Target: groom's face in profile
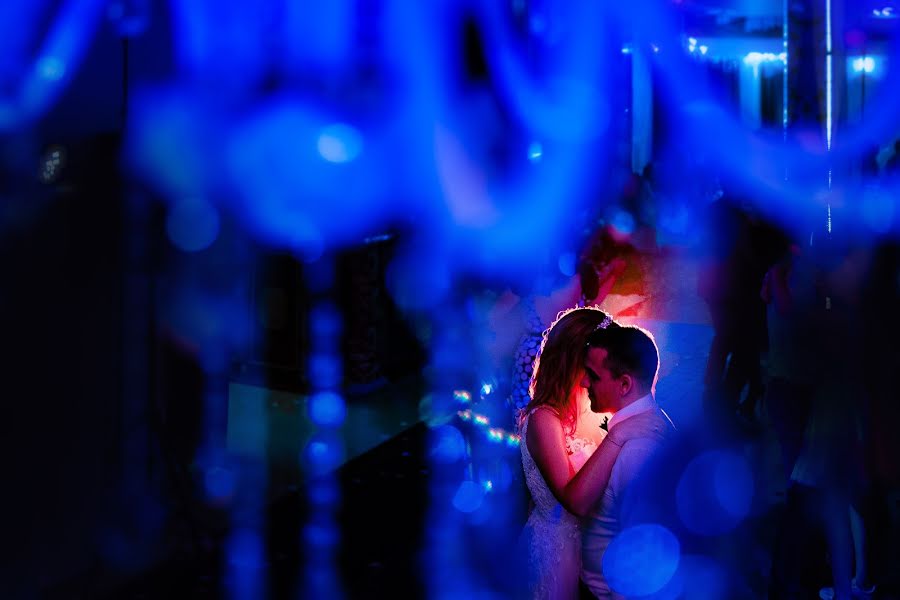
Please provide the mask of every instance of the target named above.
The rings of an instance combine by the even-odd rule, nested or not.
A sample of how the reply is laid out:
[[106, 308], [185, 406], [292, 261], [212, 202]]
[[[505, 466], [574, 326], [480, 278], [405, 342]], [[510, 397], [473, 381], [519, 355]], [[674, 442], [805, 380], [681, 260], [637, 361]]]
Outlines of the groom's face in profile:
[[584, 363], [585, 373], [580, 385], [587, 389], [591, 410], [596, 413], [605, 412], [615, 412], [618, 408], [618, 383], [611, 372], [605, 367], [605, 360], [608, 354], [606, 349], [593, 347], [588, 349]]

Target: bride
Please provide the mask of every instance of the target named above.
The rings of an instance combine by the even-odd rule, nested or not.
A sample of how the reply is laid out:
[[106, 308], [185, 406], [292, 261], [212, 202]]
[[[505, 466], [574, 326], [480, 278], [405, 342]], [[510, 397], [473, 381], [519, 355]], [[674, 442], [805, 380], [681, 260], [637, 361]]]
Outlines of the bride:
[[587, 513], [605, 489], [621, 445], [628, 438], [631, 427], [620, 426], [608, 437], [600, 425], [602, 415], [590, 411], [585, 391], [579, 384], [583, 374], [583, 363], [588, 336], [596, 330], [620, 326], [596, 306], [563, 311], [546, 334], [535, 365], [530, 390], [532, 399], [523, 411], [519, 421], [522, 461], [525, 479], [533, 501], [533, 507], [523, 532], [523, 541], [527, 548], [529, 572], [529, 590], [533, 598], [568, 599], [578, 598], [578, 584], [581, 567], [581, 532], [579, 518]]

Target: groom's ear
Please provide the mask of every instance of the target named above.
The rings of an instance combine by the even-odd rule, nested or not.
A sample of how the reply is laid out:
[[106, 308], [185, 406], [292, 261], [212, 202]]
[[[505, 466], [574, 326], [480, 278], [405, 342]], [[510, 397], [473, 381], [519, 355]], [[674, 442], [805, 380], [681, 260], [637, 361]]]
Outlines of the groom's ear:
[[622, 397], [627, 396], [634, 386], [635, 382], [633, 377], [629, 373], [625, 373], [619, 378], [619, 382], [621, 394]]

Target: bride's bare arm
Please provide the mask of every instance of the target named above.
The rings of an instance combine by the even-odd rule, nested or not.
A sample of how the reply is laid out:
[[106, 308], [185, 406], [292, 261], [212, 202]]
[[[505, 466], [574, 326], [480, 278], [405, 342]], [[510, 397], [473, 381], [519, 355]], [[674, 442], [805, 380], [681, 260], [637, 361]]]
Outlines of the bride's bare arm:
[[529, 418], [526, 440], [528, 451], [535, 462], [549, 489], [557, 499], [565, 506], [566, 502], [562, 499], [562, 491], [571, 478], [572, 470], [567, 456], [563, 426], [556, 414], [551, 409], [542, 409], [534, 412]]
[[532, 415], [527, 436], [528, 449], [550, 490], [563, 507], [571, 513], [582, 517], [587, 515], [603, 494], [609, 482], [613, 467], [623, 444], [640, 432], [645, 431], [657, 420], [653, 414], [639, 415], [628, 419], [619, 425], [608, 435], [579, 471], [573, 475], [565, 448], [565, 437], [562, 424], [551, 410], [539, 410]]
[[585, 516], [601, 497], [609, 482], [613, 467], [621, 449], [621, 443], [608, 434], [597, 449], [567, 484], [564, 491], [565, 500], [564, 505], [569, 512], [581, 517]]

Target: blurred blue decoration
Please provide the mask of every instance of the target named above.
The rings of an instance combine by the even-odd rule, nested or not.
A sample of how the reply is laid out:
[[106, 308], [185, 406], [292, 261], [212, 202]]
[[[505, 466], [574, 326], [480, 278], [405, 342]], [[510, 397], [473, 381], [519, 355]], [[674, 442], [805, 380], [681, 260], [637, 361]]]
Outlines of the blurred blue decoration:
[[192, 197], [179, 200], [170, 208], [166, 221], [166, 232], [171, 242], [177, 247], [187, 252], [195, 252], [208, 248], [217, 238], [220, 227], [220, 218], [217, 209], [202, 198]]
[[684, 555], [679, 568], [679, 578], [686, 597], [698, 600], [727, 600], [732, 597], [734, 582], [730, 582], [725, 569], [711, 557], [699, 555]]
[[406, 309], [422, 309], [438, 305], [450, 290], [449, 265], [442, 260], [424, 253], [414, 253], [410, 252], [392, 261], [388, 267], [386, 278], [386, 282], [388, 289], [399, 306]]
[[309, 482], [308, 487], [308, 497], [312, 506], [322, 508], [332, 507], [340, 498], [340, 488], [335, 478], [319, 478]]
[[204, 478], [207, 494], [209, 498], [215, 501], [222, 501], [230, 499], [236, 491], [237, 483], [237, 477], [233, 470], [219, 466], [214, 466], [207, 470]]
[[240, 287], [222, 294], [199, 288], [194, 284], [182, 286], [174, 290], [164, 314], [163, 319], [174, 334], [193, 349], [200, 351], [203, 359], [212, 361], [211, 366], [218, 360], [216, 353], [223, 353], [230, 349], [246, 347], [252, 333], [248, 307], [245, 301], [240, 295]]
[[324, 391], [313, 394], [309, 399], [309, 405], [308, 409], [311, 420], [319, 426], [325, 426], [334, 427], [339, 426], [343, 423], [347, 413], [346, 404], [343, 398], [337, 393], [328, 391]]
[[252, 569], [262, 567], [264, 562], [265, 547], [260, 533], [252, 528], [241, 527], [233, 530], [227, 541], [227, 555], [226, 559], [230, 564]]
[[314, 385], [321, 388], [335, 388], [339, 386], [342, 380], [342, 369], [340, 358], [337, 354], [313, 354], [309, 360], [309, 370], [314, 381]]
[[312, 344], [318, 351], [322, 352], [332, 349], [336, 349], [335, 344], [343, 328], [343, 323], [340, 313], [337, 308], [333, 303], [328, 302], [318, 304], [310, 311], [309, 318], [312, 336]]
[[[0, 8], [0, 87], [0, 133], [30, 128], [47, 111], [53, 106], [79, 68], [102, 16], [102, 11], [106, 0], [65, 0], [53, 15], [47, 15], [49, 2], [3, 2]], [[50, 23], [46, 31], [39, 29], [46, 23]]]
[[317, 145], [319, 153], [326, 161], [336, 163], [352, 162], [363, 150], [363, 140], [359, 131], [348, 125], [339, 123], [324, 127], [319, 135]]
[[473, 481], [468, 480], [461, 482], [453, 498], [453, 504], [456, 509], [465, 513], [471, 513], [477, 510], [482, 504], [484, 497], [485, 491], [484, 487]]
[[304, 538], [307, 544], [312, 547], [321, 550], [321, 549], [334, 547], [339, 541], [339, 531], [333, 524], [322, 522], [317, 522], [313, 521], [304, 528]]
[[483, 465], [478, 468], [478, 477], [486, 491], [506, 491], [512, 482], [512, 472], [508, 461], [501, 458], [492, 460], [488, 463]]
[[616, 536], [607, 548], [603, 558], [603, 572], [611, 588], [619, 594], [629, 597], [646, 596], [662, 590], [670, 581], [678, 568], [680, 559], [680, 544], [674, 534], [663, 526], [654, 524], [642, 524], [625, 529]]
[[462, 434], [457, 428], [451, 425], [443, 425], [430, 431], [429, 448], [429, 456], [432, 461], [441, 464], [453, 463], [463, 459], [466, 453], [466, 443]]
[[236, 599], [247, 599], [263, 597], [267, 595], [265, 590], [266, 584], [264, 573], [266, 566], [265, 555], [266, 551], [265, 544], [261, 534], [257, 529], [249, 527], [236, 527], [226, 541], [226, 554], [225, 558], [228, 572], [226, 578], [230, 583], [229, 596]]
[[742, 456], [727, 451], [710, 451], [699, 456], [690, 462], [676, 488], [676, 498], [678, 514], [685, 526], [695, 533], [703, 535], [719, 535], [731, 531], [749, 514], [754, 492], [754, 480], [749, 466]]
[[342, 439], [334, 433], [320, 430], [312, 436], [305, 447], [305, 459], [302, 463], [309, 468], [312, 474], [317, 475], [324, 474], [337, 468], [345, 459], [345, 449]]
[[107, 6], [107, 16], [120, 36], [130, 38], [136, 37], [146, 32], [150, 18], [150, 0], [111, 0]]
[[576, 255], [572, 252], [565, 252], [560, 255], [558, 259], [558, 266], [560, 273], [568, 277], [575, 275], [576, 271]]

